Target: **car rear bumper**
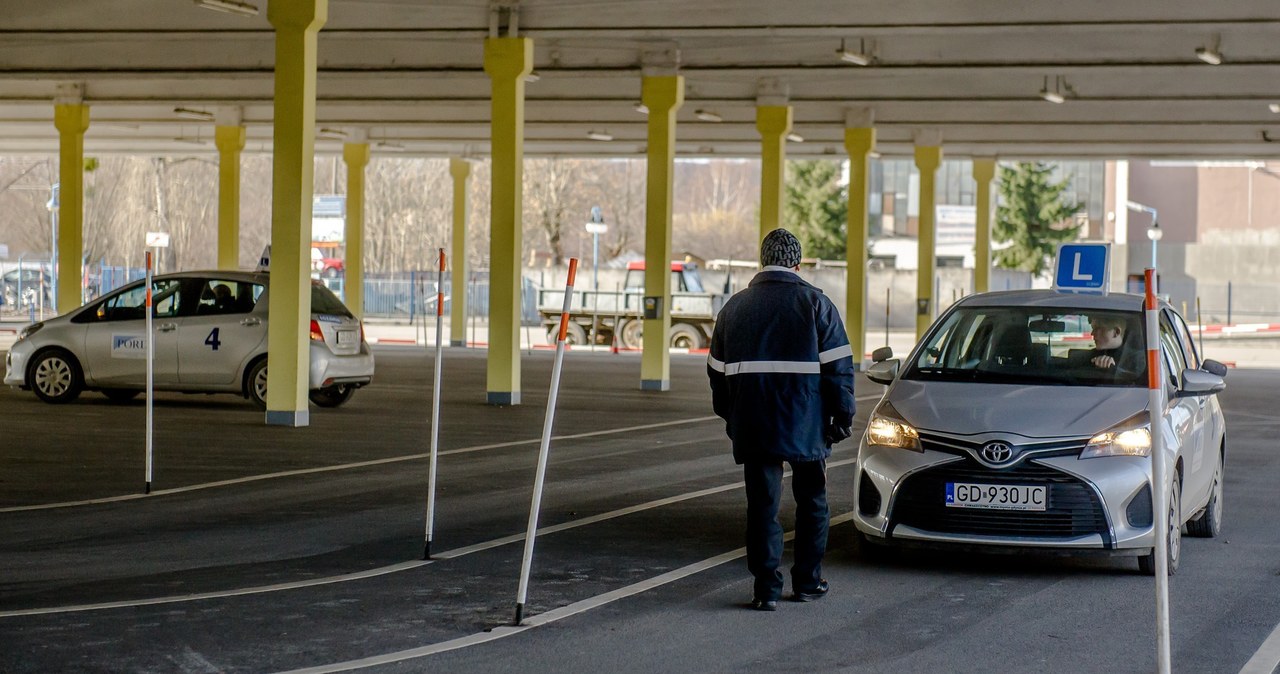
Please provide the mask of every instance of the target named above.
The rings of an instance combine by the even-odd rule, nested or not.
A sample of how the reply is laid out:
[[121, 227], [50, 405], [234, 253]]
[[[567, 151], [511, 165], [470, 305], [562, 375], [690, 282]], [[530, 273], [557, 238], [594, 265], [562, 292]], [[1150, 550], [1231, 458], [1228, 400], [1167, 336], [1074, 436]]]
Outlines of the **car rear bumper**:
[[374, 372], [374, 358], [367, 344], [362, 345], [360, 354], [335, 356], [327, 346], [312, 344], [309, 378], [309, 388], [316, 389], [338, 384], [352, 384], [362, 386], [371, 382]]

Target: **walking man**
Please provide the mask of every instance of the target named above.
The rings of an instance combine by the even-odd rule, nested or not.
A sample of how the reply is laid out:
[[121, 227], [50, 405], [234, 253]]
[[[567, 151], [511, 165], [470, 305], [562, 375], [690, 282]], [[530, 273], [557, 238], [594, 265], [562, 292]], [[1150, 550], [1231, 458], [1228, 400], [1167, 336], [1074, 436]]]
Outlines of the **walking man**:
[[775, 611], [785, 583], [780, 568], [784, 533], [779, 520], [784, 460], [793, 470], [792, 490], [796, 503], [795, 560], [790, 572], [795, 600], [810, 601], [824, 597], [830, 587], [820, 572], [829, 528], [825, 467], [833, 444], [850, 437], [854, 410], [852, 350], [835, 305], [817, 288], [802, 280], [797, 273], [801, 260], [801, 244], [786, 229], [774, 229], [761, 244], [761, 269], [746, 289], [730, 298], [718, 315], [707, 361], [715, 414], [725, 419], [735, 461], [744, 467], [748, 511], [746, 538], [748, 567], [755, 580], [752, 609]]

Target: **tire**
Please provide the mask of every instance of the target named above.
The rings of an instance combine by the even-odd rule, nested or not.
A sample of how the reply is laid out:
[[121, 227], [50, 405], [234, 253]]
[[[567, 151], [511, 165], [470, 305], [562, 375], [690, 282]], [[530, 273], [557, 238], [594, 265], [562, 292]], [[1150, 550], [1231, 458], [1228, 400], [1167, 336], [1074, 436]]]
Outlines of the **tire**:
[[1225, 457], [1221, 457], [1214, 472], [1209, 501], [1204, 510], [1196, 517], [1186, 523], [1187, 534], [1194, 537], [1211, 538], [1217, 537], [1221, 533], [1223, 512], [1223, 498], [1224, 494], [1223, 479]]
[[331, 408], [340, 406], [349, 400], [354, 393], [356, 386], [348, 384], [338, 384], [327, 387], [310, 391], [308, 395], [309, 399], [317, 406]]
[[43, 401], [53, 404], [63, 404], [75, 400], [83, 389], [83, 374], [80, 366], [73, 355], [63, 349], [54, 349], [44, 352], [32, 363], [28, 372], [27, 383], [36, 395]]
[[567, 328], [565, 340], [567, 345], [582, 345], [587, 344], [587, 335], [585, 329], [578, 323], [571, 321], [567, 324]]
[[[1181, 485], [1180, 480], [1174, 480], [1170, 486], [1169, 501], [1168, 505], [1169, 509], [1168, 564], [1168, 576], [1176, 575], [1181, 555]], [[1151, 554], [1140, 556], [1138, 560], [1139, 569], [1143, 574], [1155, 576], [1156, 570], [1156, 563], [1155, 550]]]
[[267, 359], [263, 358], [252, 364], [246, 373], [244, 385], [245, 396], [261, 409], [266, 409], [267, 373]]
[[671, 326], [669, 346], [675, 348], [695, 349], [702, 348], [703, 342], [701, 333], [694, 327], [684, 323], [679, 323]]
[[127, 402], [139, 395], [141, 391], [134, 389], [102, 389], [101, 393], [112, 402], [121, 403]]
[[620, 343], [622, 347], [630, 349], [639, 349], [643, 347], [643, 320], [639, 319], [629, 319], [622, 324], [619, 336]]

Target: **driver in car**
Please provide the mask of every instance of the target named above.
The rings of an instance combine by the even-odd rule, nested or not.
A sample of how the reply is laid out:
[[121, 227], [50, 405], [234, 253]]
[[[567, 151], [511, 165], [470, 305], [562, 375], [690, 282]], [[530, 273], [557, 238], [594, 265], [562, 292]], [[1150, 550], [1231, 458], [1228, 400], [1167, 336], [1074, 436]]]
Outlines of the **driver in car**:
[[1096, 348], [1087, 354], [1087, 361], [1095, 367], [1103, 369], [1110, 369], [1115, 368], [1119, 360], [1124, 339], [1125, 323], [1120, 317], [1104, 316], [1089, 316], [1089, 323]]

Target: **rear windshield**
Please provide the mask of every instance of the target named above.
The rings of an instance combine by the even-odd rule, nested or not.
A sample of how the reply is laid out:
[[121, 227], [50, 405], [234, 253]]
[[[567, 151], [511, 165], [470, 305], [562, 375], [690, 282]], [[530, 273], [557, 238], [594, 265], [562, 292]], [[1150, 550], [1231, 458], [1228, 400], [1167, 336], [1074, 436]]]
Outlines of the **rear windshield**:
[[319, 281], [312, 281], [311, 288], [311, 314], [325, 314], [349, 317], [353, 317], [352, 313], [346, 308], [337, 296]]
[[1141, 313], [1076, 309], [1046, 311], [1037, 307], [967, 307], [951, 312], [906, 367], [903, 377], [907, 379], [1056, 385], [1141, 387], [1146, 385], [1146, 361]]

